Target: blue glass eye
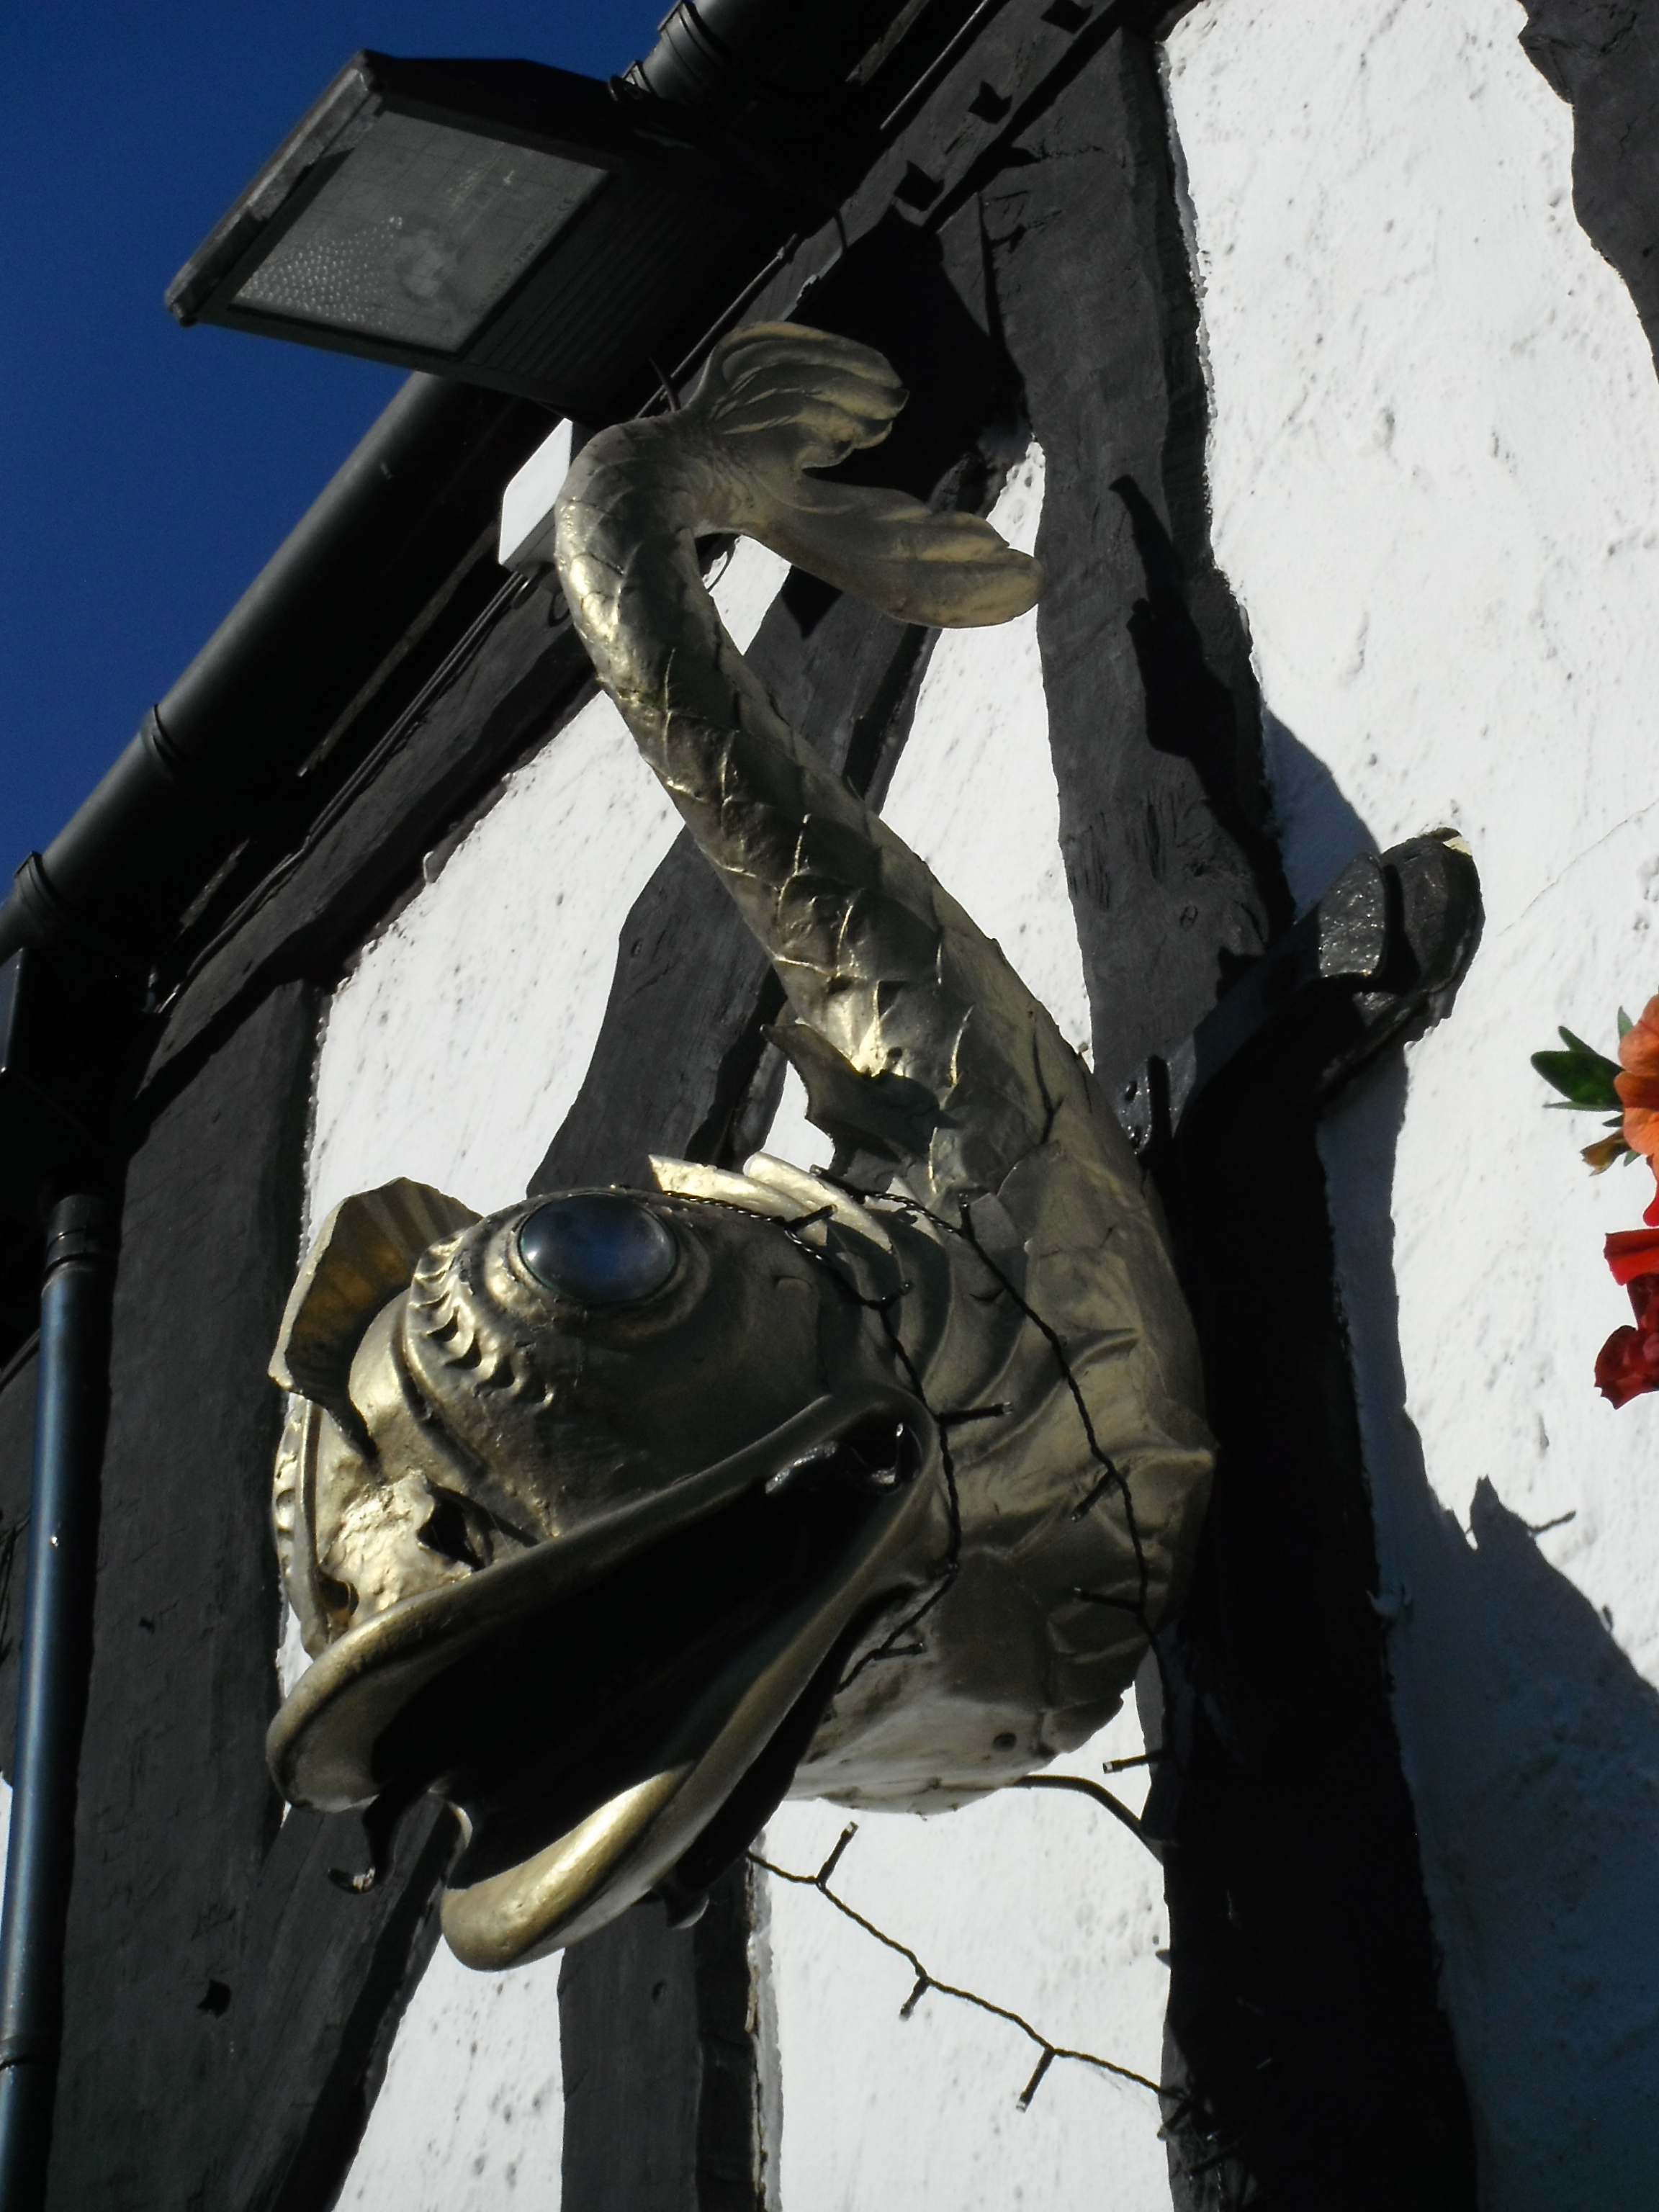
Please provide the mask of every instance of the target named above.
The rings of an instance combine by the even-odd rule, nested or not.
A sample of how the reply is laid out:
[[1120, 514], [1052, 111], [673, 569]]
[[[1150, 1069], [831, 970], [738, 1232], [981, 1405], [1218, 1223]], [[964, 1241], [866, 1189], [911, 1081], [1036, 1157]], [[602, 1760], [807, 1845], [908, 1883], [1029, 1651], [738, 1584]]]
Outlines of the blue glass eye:
[[676, 1241], [667, 1227], [645, 1206], [623, 1194], [587, 1193], [553, 1199], [525, 1220], [519, 1235], [519, 1252], [530, 1273], [547, 1288], [584, 1304], [607, 1305], [641, 1301], [663, 1286], [673, 1273], [679, 1257]]

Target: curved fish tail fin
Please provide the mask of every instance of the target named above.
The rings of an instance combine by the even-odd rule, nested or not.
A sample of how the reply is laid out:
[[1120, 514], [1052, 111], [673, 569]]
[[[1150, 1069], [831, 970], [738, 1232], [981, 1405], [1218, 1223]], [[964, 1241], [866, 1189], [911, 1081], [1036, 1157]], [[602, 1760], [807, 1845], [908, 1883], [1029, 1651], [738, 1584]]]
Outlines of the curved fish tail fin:
[[696, 541], [712, 532], [739, 532], [903, 620], [960, 626], [1004, 621], [1029, 609], [1042, 586], [1039, 568], [975, 517], [933, 513], [902, 493], [823, 483], [810, 475], [883, 440], [907, 394], [882, 356], [836, 335], [777, 324], [740, 330], [720, 343], [684, 410], [601, 430], [574, 462], [556, 507], [556, 557], [574, 621], [646, 758], [773, 963], [799, 1024], [786, 1045], [807, 1078], [815, 1120], [846, 1147], [916, 1176], [930, 1194], [999, 1185], [1014, 1163], [1048, 1140], [1059, 1105], [1091, 1132], [1097, 1108], [1085, 1073], [999, 948], [946, 894], [921, 861], [791, 728], [722, 627], [700, 573]]
[[1043, 587], [1041, 567], [975, 515], [932, 509], [900, 490], [819, 482], [811, 473], [884, 441], [908, 395], [882, 355], [852, 341], [794, 325], [759, 325], [732, 333], [715, 347], [685, 411], [705, 430], [705, 527], [743, 531], [814, 575], [903, 621], [952, 628], [997, 623], [1027, 611]]
[[1027, 611], [1040, 594], [1042, 572], [1034, 559], [1009, 547], [989, 524], [971, 514], [930, 510], [898, 491], [822, 483], [803, 477], [795, 482], [799, 497], [750, 533], [795, 565], [903, 622], [945, 627], [995, 624]]

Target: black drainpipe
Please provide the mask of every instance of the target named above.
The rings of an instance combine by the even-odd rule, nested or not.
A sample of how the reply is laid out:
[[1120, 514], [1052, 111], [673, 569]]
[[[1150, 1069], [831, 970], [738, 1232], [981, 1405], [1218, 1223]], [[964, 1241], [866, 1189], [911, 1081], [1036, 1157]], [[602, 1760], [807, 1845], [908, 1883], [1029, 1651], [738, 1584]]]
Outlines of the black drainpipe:
[[0, 1946], [0, 2209], [24, 2212], [44, 2200], [61, 2028], [64, 1953], [72, 1863], [78, 1767], [89, 1666], [100, 1465], [106, 1413], [111, 1304], [115, 1268], [114, 1208], [101, 1193], [64, 1197], [50, 1213], [41, 1302], [36, 1431], [11, 1820], [3, 1894], [4, 1943]]

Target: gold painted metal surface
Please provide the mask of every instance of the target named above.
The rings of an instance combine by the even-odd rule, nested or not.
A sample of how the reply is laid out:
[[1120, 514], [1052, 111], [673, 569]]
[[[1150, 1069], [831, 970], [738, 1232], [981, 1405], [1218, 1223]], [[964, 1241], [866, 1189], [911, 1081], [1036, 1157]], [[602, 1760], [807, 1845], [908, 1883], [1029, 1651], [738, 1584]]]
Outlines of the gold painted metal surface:
[[[807, 475], [883, 438], [905, 396], [882, 357], [838, 337], [777, 325], [725, 339], [683, 412], [603, 432], [574, 464], [556, 515], [558, 573], [600, 678], [783, 981], [791, 1013], [781, 1036], [847, 1174], [831, 1182], [758, 1154], [739, 1173], [657, 1160], [658, 1190], [626, 1201], [537, 1199], [481, 1221], [440, 1194], [392, 1184], [331, 1216], [291, 1299], [272, 1373], [297, 1393], [277, 1467], [278, 1549], [314, 1664], [271, 1727], [272, 1771], [293, 1800], [332, 1808], [436, 1790], [459, 1806], [466, 1841], [445, 1903], [445, 1932], [469, 1964], [500, 1967], [576, 1940], [652, 1893], [685, 1910], [786, 1792], [926, 1810], [963, 1803], [1082, 1741], [1113, 1714], [1191, 1559], [1211, 1468], [1194, 1342], [1151, 1196], [1093, 1079], [999, 951], [904, 845], [793, 735], [722, 629], [697, 566], [698, 536], [736, 530], [905, 620], [954, 625], [1003, 621], [1034, 603], [1041, 573], [981, 520]], [[638, 1297], [582, 1291], [532, 1265], [549, 1221], [667, 1259]]]

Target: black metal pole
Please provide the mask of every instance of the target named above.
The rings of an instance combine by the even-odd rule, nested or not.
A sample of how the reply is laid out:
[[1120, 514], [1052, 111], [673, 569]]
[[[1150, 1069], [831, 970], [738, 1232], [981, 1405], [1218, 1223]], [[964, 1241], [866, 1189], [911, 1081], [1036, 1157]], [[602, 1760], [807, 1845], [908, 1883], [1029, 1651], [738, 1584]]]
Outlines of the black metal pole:
[[63, 1974], [79, 1761], [89, 1666], [100, 1463], [107, 1408], [110, 1320], [115, 1249], [112, 1208], [102, 1197], [83, 1194], [60, 1200], [48, 1218], [37, 1380], [37, 1419], [10, 1830], [0, 1924], [0, 2212], [33, 2212], [44, 2203], [61, 2033]]

